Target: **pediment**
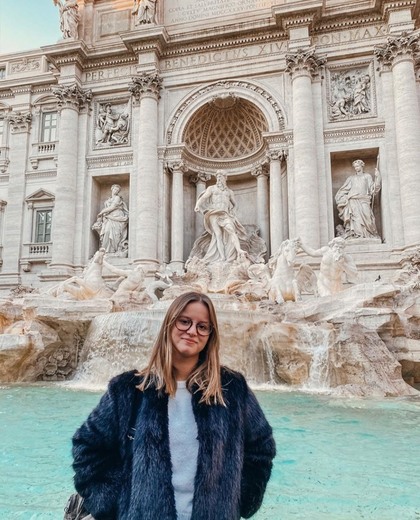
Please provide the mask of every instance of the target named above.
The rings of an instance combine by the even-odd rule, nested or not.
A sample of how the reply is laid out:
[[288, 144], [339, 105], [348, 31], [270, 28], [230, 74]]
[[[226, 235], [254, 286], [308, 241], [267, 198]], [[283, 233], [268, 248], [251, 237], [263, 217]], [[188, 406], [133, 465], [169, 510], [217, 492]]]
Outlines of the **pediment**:
[[50, 202], [50, 203], [55, 201], [55, 195], [43, 189], [39, 189], [27, 197], [26, 197], [25, 201], [28, 203], [43, 202]]

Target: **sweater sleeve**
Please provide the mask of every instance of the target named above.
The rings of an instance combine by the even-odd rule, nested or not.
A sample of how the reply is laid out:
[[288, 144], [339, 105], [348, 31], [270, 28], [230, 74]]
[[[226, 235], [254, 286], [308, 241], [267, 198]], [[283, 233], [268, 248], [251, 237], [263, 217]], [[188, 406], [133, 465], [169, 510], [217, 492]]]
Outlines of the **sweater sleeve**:
[[83, 425], [77, 430], [73, 438], [73, 468], [75, 472], [74, 481], [76, 489], [85, 500], [84, 504], [88, 512], [97, 520], [114, 520], [116, 516], [118, 498], [122, 483], [122, 461], [119, 448], [119, 431], [118, 408], [115, 386], [117, 381], [115, 379], [110, 382], [108, 389]]
[[266, 487], [271, 474], [272, 466], [272, 461], [276, 454], [275, 443], [272, 433], [272, 429], [268, 423], [260, 406], [253, 392], [247, 386], [247, 392], [245, 412], [245, 437], [244, 460], [241, 483], [241, 516], [244, 518], [249, 518], [255, 514], [261, 506]]

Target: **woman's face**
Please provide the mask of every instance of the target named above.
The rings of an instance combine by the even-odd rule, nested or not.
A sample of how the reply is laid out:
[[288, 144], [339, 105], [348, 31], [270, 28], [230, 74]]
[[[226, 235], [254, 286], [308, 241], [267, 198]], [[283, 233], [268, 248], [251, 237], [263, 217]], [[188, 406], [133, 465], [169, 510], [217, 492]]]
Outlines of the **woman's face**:
[[204, 336], [197, 333], [197, 324], [202, 324], [211, 325], [207, 306], [200, 302], [192, 302], [184, 308], [179, 317], [191, 320], [193, 322], [190, 328], [184, 332], [180, 330], [174, 325], [171, 332], [173, 362], [178, 364], [183, 361], [186, 361], [190, 364], [192, 360], [198, 361], [200, 352], [204, 349], [210, 336]]

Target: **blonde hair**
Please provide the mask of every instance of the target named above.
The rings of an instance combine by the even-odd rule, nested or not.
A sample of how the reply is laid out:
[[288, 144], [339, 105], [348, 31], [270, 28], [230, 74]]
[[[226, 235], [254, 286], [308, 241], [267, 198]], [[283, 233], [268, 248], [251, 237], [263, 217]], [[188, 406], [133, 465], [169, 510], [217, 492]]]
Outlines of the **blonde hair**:
[[176, 392], [177, 385], [172, 364], [172, 348], [171, 333], [177, 319], [182, 313], [187, 305], [194, 302], [200, 302], [208, 308], [210, 322], [212, 326], [212, 331], [204, 348], [199, 355], [198, 364], [189, 376], [187, 382], [187, 387], [191, 392], [195, 386], [195, 391], [202, 391], [202, 396], [199, 403], [225, 405], [222, 393], [220, 375], [220, 363], [219, 359], [220, 339], [216, 314], [212, 301], [207, 295], [196, 292], [189, 292], [181, 295], [172, 302], [168, 309], [153, 347], [150, 359], [147, 367], [138, 373], [144, 378], [137, 388], [143, 391], [152, 385], [158, 390], [162, 391], [173, 397]]

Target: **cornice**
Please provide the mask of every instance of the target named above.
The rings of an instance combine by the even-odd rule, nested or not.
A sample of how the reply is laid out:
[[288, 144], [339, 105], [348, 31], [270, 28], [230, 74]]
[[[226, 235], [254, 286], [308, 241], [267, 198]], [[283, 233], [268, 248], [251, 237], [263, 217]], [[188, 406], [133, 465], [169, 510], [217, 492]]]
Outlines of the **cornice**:
[[30, 85], [19, 85], [21, 86], [11, 87], [11, 90], [14, 96], [22, 94], [31, 94], [32, 92], [32, 86]]
[[137, 55], [146, 51], [155, 50], [161, 55], [163, 52], [169, 41], [169, 37], [165, 27], [153, 25], [149, 27], [143, 27], [136, 31], [131, 31], [123, 33], [120, 33], [120, 37], [127, 49]]
[[84, 71], [97, 68], [102, 68], [115, 66], [126, 65], [134, 65], [138, 63], [137, 58], [133, 55], [129, 55], [126, 51], [118, 55], [103, 57], [93, 58], [89, 57], [88, 61], [84, 66]]
[[87, 46], [83, 40], [72, 41], [67, 44], [68, 40], [51, 46], [45, 46], [41, 48], [48, 61], [58, 68], [63, 65], [72, 64], [77, 64], [82, 70], [87, 61], [89, 52]]
[[28, 178], [34, 179], [37, 178], [53, 178], [57, 176], [57, 171], [55, 170], [46, 170], [42, 171], [36, 170], [34, 171], [26, 172], [25, 175]]
[[385, 133], [385, 123], [377, 123], [379, 124], [368, 125], [360, 127], [334, 129], [324, 130], [324, 137], [325, 143], [342, 142], [373, 138], [383, 138]]
[[1, 90], [0, 91], [0, 99], [13, 98], [14, 96], [14, 95], [11, 89], [3, 89]]
[[331, 20], [323, 20], [319, 22], [314, 24], [313, 33], [315, 34], [337, 30], [347, 29], [355, 27], [359, 27], [378, 24], [384, 24], [383, 17], [379, 14], [374, 14], [370, 15], [351, 17], [338, 17]]
[[131, 166], [133, 163], [133, 153], [132, 152], [128, 153], [116, 154], [109, 155], [91, 156], [86, 159], [88, 169], [100, 169], [109, 167], [126, 166]]

